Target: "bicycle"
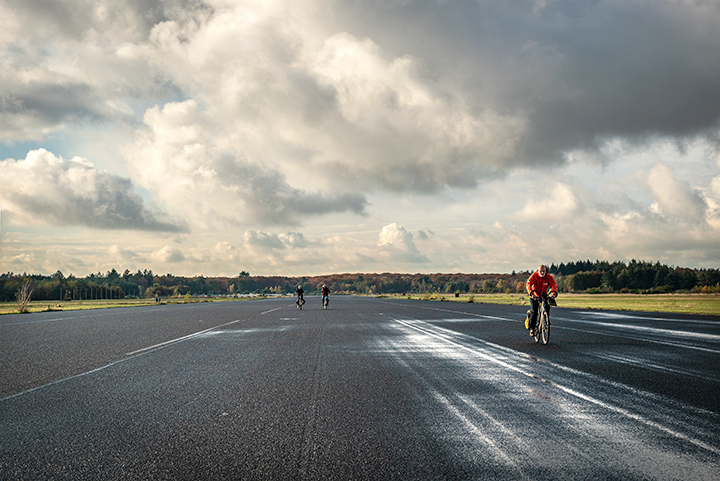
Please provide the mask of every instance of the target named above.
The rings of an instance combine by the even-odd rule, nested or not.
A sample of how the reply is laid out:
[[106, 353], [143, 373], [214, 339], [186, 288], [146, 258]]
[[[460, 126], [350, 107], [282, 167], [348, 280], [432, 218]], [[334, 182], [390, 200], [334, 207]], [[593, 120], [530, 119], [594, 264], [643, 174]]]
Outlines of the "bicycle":
[[323, 309], [327, 309], [327, 308], [329, 304], [329, 296], [325, 295], [322, 300]]
[[553, 298], [549, 297], [547, 293], [542, 293], [542, 301], [539, 306], [538, 319], [534, 332], [535, 343], [538, 343], [542, 341], [542, 344], [547, 345], [549, 341], [550, 333], [549, 306], [556, 305], [556, 304]]
[[298, 294], [296, 302], [297, 306], [298, 309], [302, 310], [302, 306], [305, 302], [304, 298]]

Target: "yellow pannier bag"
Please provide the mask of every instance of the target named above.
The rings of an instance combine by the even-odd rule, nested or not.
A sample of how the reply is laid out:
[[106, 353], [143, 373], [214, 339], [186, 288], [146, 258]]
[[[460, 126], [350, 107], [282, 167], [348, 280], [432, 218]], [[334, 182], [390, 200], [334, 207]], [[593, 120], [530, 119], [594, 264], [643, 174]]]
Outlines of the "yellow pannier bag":
[[528, 310], [526, 316], [525, 323], [525, 327], [528, 331], [530, 329], [529, 325], [532, 311], [530, 310]]

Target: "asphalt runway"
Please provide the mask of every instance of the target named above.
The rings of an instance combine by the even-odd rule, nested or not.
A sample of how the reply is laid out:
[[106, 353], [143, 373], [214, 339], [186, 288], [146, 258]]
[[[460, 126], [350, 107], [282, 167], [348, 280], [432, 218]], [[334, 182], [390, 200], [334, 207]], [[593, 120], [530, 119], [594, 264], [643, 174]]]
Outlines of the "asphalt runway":
[[309, 297], [302, 311], [288, 298], [246, 302], [229, 302], [0, 316], [0, 480], [147, 480], [151, 479], [406, 480], [526, 479], [535, 480], [719, 480], [720, 471], [720, 316], [691, 316], [553, 308], [550, 345], [537, 345], [523, 327], [525, 307], [331, 296], [330, 309], [322, 310], [319, 297]]

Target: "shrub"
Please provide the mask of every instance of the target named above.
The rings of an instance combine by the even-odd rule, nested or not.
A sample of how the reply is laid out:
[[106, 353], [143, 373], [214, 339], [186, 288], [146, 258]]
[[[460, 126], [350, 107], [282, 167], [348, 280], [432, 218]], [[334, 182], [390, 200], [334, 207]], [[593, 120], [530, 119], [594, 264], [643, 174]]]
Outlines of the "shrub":
[[29, 278], [25, 278], [20, 285], [16, 296], [18, 307], [20, 313], [25, 313], [29, 312], [29, 304], [31, 300], [34, 289], [31, 281]]

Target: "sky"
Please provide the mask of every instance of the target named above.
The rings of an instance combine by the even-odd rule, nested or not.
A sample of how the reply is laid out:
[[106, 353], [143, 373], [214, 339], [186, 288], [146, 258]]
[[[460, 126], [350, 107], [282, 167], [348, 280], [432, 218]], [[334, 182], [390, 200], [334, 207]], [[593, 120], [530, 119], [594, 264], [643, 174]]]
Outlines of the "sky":
[[357, 272], [422, 272], [507, 273], [578, 260], [647, 261], [696, 268], [720, 268], [720, 2], [684, 0], [633, 1], [289, 0], [0, 0], [0, 272], [86, 275], [116, 268], [191, 276], [281, 275], [294, 276]]

